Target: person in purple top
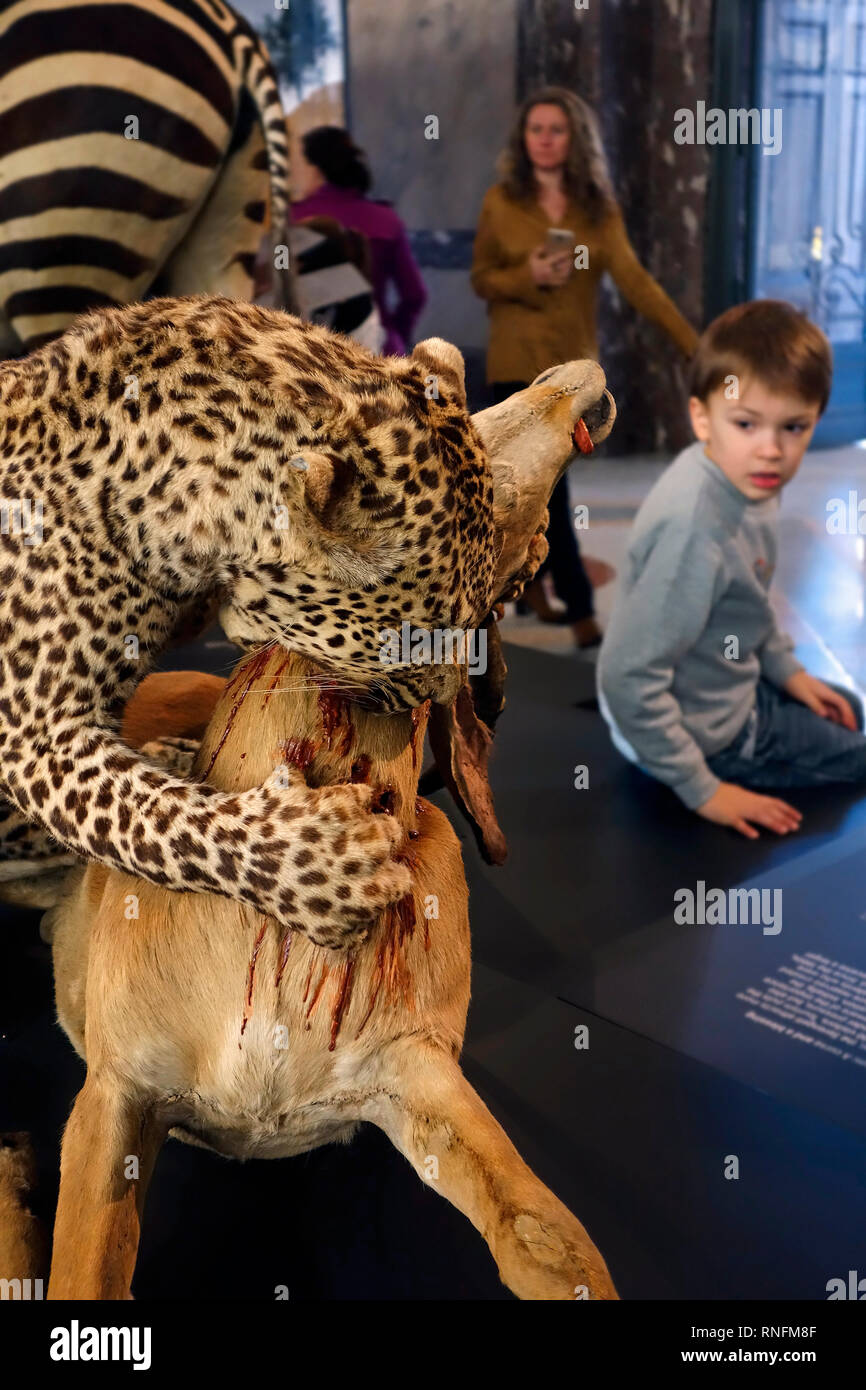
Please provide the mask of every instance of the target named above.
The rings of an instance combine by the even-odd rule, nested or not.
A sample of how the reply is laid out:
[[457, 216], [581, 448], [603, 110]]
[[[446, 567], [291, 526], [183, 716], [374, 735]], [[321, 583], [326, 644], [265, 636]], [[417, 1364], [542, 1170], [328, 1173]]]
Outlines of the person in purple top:
[[[405, 225], [390, 205], [366, 197], [372, 181], [365, 153], [352, 141], [348, 131], [336, 126], [320, 126], [305, 133], [301, 140], [303, 158], [298, 165], [305, 197], [292, 204], [292, 222], [313, 216], [330, 216], [344, 226], [361, 232], [368, 238], [371, 254], [372, 289], [386, 334], [382, 354], [404, 354], [411, 345], [412, 330], [428, 298], [428, 293], [410, 248]], [[396, 286], [397, 302], [389, 309], [386, 293], [389, 282]]]

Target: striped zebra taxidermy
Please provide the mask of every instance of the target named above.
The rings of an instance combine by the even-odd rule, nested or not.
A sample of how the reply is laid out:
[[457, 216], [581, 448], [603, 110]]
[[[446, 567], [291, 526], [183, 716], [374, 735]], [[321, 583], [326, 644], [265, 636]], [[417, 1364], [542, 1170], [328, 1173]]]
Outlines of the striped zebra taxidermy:
[[[255, 262], [269, 214], [271, 246], [287, 245], [288, 151], [284, 112], [267, 50], [250, 25], [221, 0], [81, 0], [0, 0], [0, 356], [18, 356], [57, 336], [85, 309], [137, 301], [150, 294], [215, 293], [252, 300]], [[288, 268], [276, 270], [276, 307], [296, 308]]]
[[376, 303], [371, 281], [372, 275], [369, 242], [363, 233], [343, 226], [334, 219], [324, 216], [312, 216], [293, 224], [289, 230], [289, 243], [295, 275], [294, 288], [300, 317], [351, 337], [377, 355], [381, 353], [386, 334]]

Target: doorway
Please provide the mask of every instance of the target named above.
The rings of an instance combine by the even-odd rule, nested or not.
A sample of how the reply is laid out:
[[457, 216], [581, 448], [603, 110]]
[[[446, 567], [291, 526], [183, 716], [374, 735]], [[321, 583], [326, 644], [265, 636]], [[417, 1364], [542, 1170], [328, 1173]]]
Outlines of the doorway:
[[762, 0], [752, 6], [726, 0], [717, 6], [714, 105], [726, 109], [747, 106], [781, 114], [782, 146], [774, 155], [759, 144], [719, 148], [714, 159], [707, 269], [715, 269], [715, 291], [706, 298], [710, 315], [744, 298], [777, 297], [798, 305], [824, 330], [833, 345], [835, 368], [832, 398], [814, 439], [818, 448], [866, 439], [866, 0]]

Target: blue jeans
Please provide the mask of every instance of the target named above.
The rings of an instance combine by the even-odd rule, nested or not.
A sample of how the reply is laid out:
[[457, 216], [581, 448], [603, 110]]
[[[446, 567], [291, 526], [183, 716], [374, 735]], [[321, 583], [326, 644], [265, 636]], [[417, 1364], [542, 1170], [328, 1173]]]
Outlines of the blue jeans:
[[729, 746], [706, 759], [709, 769], [722, 780], [760, 789], [810, 786], [866, 780], [866, 743], [863, 704], [850, 689], [828, 683], [850, 703], [860, 732], [854, 732], [819, 715], [772, 684], [761, 678], [756, 689], [756, 701], [744, 727]]

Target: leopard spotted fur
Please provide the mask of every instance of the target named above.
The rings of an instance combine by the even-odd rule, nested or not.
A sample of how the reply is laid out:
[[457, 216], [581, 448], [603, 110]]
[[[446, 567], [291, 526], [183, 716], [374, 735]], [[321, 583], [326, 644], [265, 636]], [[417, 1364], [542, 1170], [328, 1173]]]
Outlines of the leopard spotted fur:
[[[393, 816], [370, 814], [371, 790], [362, 785], [310, 790], [300, 774], [235, 795], [185, 779], [124, 745], [117, 730], [124, 703], [168, 640], [185, 608], [216, 592], [224, 629], [244, 648], [281, 639], [315, 660], [333, 684], [390, 711], [452, 698], [464, 674], [455, 665], [382, 665], [382, 629], [468, 628], [482, 622], [492, 605], [496, 552], [490, 467], [467, 410], [460, 353], [437, 338], [418, 345], [409, 358], [376, 358], [348, 339], [283, 313], [219, 297], [199, 296], [100, 310], [82, 317], [58, 340], [0, 369], [0, 499], [7, 508], [0, 538], [0, 796], [0, 861], [55, 856], [59, 847], [178, 890], [220, 893], [249, 903], [325, 945], [346, 945], [409, 887], [407, 868], [391, 857], [400, 833]], [[42, 506], [41, 537], [26, 533], [10, 501]]]

